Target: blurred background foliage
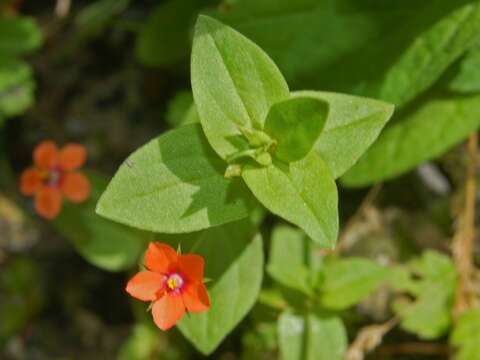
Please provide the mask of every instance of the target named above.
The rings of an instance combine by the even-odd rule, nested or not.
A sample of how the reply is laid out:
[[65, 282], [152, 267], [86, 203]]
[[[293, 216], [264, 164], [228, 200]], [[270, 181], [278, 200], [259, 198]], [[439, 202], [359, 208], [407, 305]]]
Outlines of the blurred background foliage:
[[[152, 235], [118, 225], [95, 215], [93, 209], [108, 180], [129, 153], [166, 129], [197, 120], [189, 83], [189, 61], [193, 22], [199, 12], [209, 14], [236, 28], [263, 48], [279, 66], [293, 90], [306, 88], [345, 92], [382, 99], [396, 104], [396, 115], [374, 146], [341, 181], [342, 255], [376, 260], [368, 278], [375, 292], [369, 296], [353, 288], [337, 289], [335, 279], [342, 278], [342, 266], [366, 269], [361, 263], [334, 264], [318, 275], [314, 261], [291, 263], [295, 278], [293, 283], [283, 271], [297, 249], [283, 253], [292, 237], [302, 244], [302, 235], [269, 216], [261, 227], [269, 252], [264, 288], [253, 310], [210, 357], [217, 359], [277, 359], [281, 350], [285, 359], [314, 358], [324, 350], [317, 348], [326, 334], [337, 334], [329, 348], [342, 353], [363, 326], [387, 321], [397, 314], [401, 325], [390, 332], [370, 359], [445, 359], [449, 356], [448, 333], [452, 331], [451, 309], [455, 284], [455, 270], [448, 254], [464, 193], [466, 150], [459, 144], [480, 125], [480, 2], [470, 0], [386, 1], [374, 0], [71, 0], [43, 1], [0, 0], [0, 359], [191, 359], [204, 358], [175, 330], [164, 334], [155, 329], [141, 305], [134, 303], [123, 293], [126, 280]], [[84, 144], [89, 151], [89, 174], [94, 190], [91, 200], [80, 206], [66, 206], [60, 217], [50, 224], [35, 217], [31, 200], [19, 196], [17, 182], [20, 171], [30, 164], [32, 147], [47, 137], [62, 143], [74, 141]], [[479, 310], [464, 315], [450, 337], [452, 345], [462, 347], [458, 359], [477, 360]], [[288, 302], [300, 309], [315, 290], [332, 295], [321, 298], [324, 313], [307, 315], [285, 312]], [[386, 275], [394, 290], [380, 286]], [[293, 325], [305, 329], [295, 336], [290, 330]], [[335, 354], [323, 353], [322, 359], [334, 359]], [[379, 266], [391, 266], [387, 275]], [[366, 187], [387, 180], [382, 186]]]

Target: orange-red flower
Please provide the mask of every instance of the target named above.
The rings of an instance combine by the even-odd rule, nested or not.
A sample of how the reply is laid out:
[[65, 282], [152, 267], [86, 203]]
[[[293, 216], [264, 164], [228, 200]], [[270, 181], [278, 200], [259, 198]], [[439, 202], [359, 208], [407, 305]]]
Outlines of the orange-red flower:
[[33, 158], [34, 166], [24, 170], [21, 176], [20, 187], [22, 194], [29, 196], [35, 196], [35, 207], [38, 214], [47, 219], [53, 219], [59, 214], [62, 204], [62, 194], [73, 203], [80, 203], [84, 201], [89, 197], [91, 189], [89, 180], [83, 174], [76, 172], [85, 162], [87, 155], [86, 150], [82, 145], [76, 144], [68, 144], [59, 150], [54, 142], [50, 141], [44, 141], [37, 146], [33, 153]]
[[208, 310], [210, 303], [207, 291], [203, 282], [204, 268], [204, 261], [201, 256], [192, 254], [179, 255], [170, 245], [154, 242], [149, 245], [145, 257], [145, 266], [148, 270], [137, 273], [127, 284], [126, 291], [132, 296], [140, 300], [153, 302], [151, 308], [154, 321], [160, 329], [166, 330], [172, 327], [182, 318], [186, 311], [194, 313]]

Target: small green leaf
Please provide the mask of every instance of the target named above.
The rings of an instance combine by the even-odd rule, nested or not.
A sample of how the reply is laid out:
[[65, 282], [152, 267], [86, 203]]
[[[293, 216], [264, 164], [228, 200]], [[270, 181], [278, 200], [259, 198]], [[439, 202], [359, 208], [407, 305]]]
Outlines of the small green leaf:
[[348, 344], [346, 330], [341, 319], [334, 316], [316, 314], [312, 313], [300, 315], [284, 312], [280, 317], [278, 323], [279, 342], [281, 355], [283, 360], [342, 360]]
[[454, 346], [459, 348], [459, 350], [455, 355], [454, 360], [473, 360], [478, 359], [478, 345], [480, 342], [480, 309], [472, 309], [462, 314], [458, 320], [450, 337], [450, 343]]
[[269, 275], [279, 283], [290, 288], [301, 291], [309, 296], [313, 293], [312, 275], [321, 268], [321, 259], [317, 250], [312, 241], [310, 241], [303, 231], [284, 225], [279, 225], [274, 228], [272, 235], [269, 260], [267, 268]]
[[26, 54], [38, 48], [42, 43], [42, 35], [35, 21], [26, 17], [9, 18], [5, 17], [0, 17], [0, 56], [2, 59], [8, 55], [21, 55]]
[[259, 47], [239, 33], [217, 21], [205, 16], [200, 16], [196, 23], [192, 54], [191, 68], [192, 88], [195, 101], [202, 125], [208, 140], [216, 152], [224, 159], [248, 148], [248, 143], [241, 133], [240, 127], [251, 128], [261, 130], [271, 105], [289, 97], [288, 87], [280, 72], [272, 61]]
[[480, 127], [480, 95], [470, 96], [446, 97], [440, 95], [433, 99], [422, 103], [399, 116], [393, 124], [384, 130], [378, 140], [364, 155], [353, 168], [342, 177], [342, 183], [348, 186], [364, 186], [391, 179], [413, 169], [422, 163], [440, 156], [451, 147], [465, 139], [471, 133]]
[[128, 225], [155, 232], [171, 233], [190, 232], [237, 220], [248, 216], [254, 202], [253, 198], [239, 178], [227, 179], [223, 176], [227, 166], [212, 150], [205, 138], [199, 124], [191, 124], [166, 132], [142, 147], [129, 157], [121, 166], [98, 203], [97, 212], [101, 215]]
[[444, 335], [451, 325], [451, 310], [456, 283], [456, 272], [451, 260], [448, 256], [432, 251], [426, 251], [421, 258], [415, 260], [409, 265], [412, 275], [412, 282], [414, 286], [410, 285], [408, 291], [415, 297], [415, 301], [410, 304], [404, 304], [396, 303], [394, 309], [401, 318], [401, 326], [406, 330], [411, 332], [424, 339], [433, 339]]
[[98, 0], [85, 6], [76, 14], [75, 21], [76, 30], [74, 36], [73, 44], [76, 41], [80, 41], [80, 44], [89, 38], [97, 36], [107, 29], [107, 26], [118, 16], [127, 9], [131, 1], [132, 0]]
[[197, 253], [205, 257], [205, 276], [212, 279], [212, 282], [207, 284], [211, 305], [210, 309], [206, 312], [185, 316], [178, 325], [181, 332], [199, 350], [206, 355], [212, 353], [222, 341], [237, 325], [246, 315], [255, 303], [261, 288], [263, 273], [263, 251], [261, 234], [255, 234], [255, 227], [248, 218], [241, 221], [232, 223], [191, 234], [179, 235], [163, 235], [158, 239], [171, 243], [174, 247], [180, 241], [185, 253]]
[[305, 157], [311, 150], [314, 144], [317, 140], [326, 122], [328, 111], [328, 103], [312, 97], [302, 97], [298, 96], [293, 98], [276, 103], [270, 109], [265, 124], [265, 132], [269, 134], [277, 143], [275, 152], [275, 156], [279, 159], [286, 162], [298, 161]]
[[450, 300], [444, 286], [438, 283], [427, 283], [422, 286], [421, 294], [413, 304], [404, 306], [396, 303], [394, 308], [395, 312], [402, 317], [401, 327], [423, 339], [428, 340], [434, 339], [442, 336], [448, 329], [451, 323], [451, 307], [449, 306]]
[[95, 213], [95, 206], [101, 194], [107, 186], [107, 179], [98, 175], [89, 174], [92, 187], [92, 193], [89, 200], [81, 204], [72, 204], [65, 200], [61, 213], [53, 222], [54, 227], [62, 234], [73, 243], [76, 250], [88, 261], [94, 265], [109, 271], [118, 271], [130, 268], [137, 262], [147, 243], [153, 235], [124, 226], [102, 218]]
[[0, 118], [19, 115], [32, 105], [34, 98], [34, 93], [35, 85], [33, 80], [32, 71], [29, 65], [22, 61], [7, 57], [0, 59]]
[[292, 97], [310, 97], [324, 101], [329, 104], [329, 111], [327, 121], [321, 134], [315, 145], [316, 149], [329, 166], [335, 178], [339, 177], [353, 165], [376, 139], [393, 114], [393, 105], [377, 100], [335, 93], [307, 91], [292, 92]]
[[451, 81], [449, 85], [449, 88], [454, 91], [470, 94], [471, 93], [480, 92], [480, 46], [476, 46], [470, 50], [462, 61], [460, 65], [460, 70]]
[[336, 243], [338, 231], [338, 196], [335, 182], [326, 164], [316, 152], [312, 152], [307, 156], [299, 161], [288, 164], [277, 163], [264, 167], [259, 167], [247, 164], [242, 171], [242, 176], [249, 188], [261, 203], [272, 212], [300, 227], [315, 241], [322, 246], [332, 248]]
[[474, 309], [463, 313], [458, 320], [458, 322], [453, 331], [451, 335], [450, 340], [451, 344], [458, 346], [460, 346], [470, 342], [474, 342], [478, 343], [480, 340], [480, 309]]
[[375, 290], [385, 281], [387, 274], [384, 268], [371, 260], [360, 258], [350, 258], [346, 259], [332, 259], [324, 264], [324, 282], [321, 291], [321, 301], [322, 305], [330, 309], [341, 310], [354, 305], [361, 301], [369, 295]]

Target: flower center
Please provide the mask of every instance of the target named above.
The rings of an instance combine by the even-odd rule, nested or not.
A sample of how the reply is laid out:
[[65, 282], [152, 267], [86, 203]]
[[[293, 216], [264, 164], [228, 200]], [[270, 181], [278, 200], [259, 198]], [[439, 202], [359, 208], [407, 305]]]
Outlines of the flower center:
[[172, 273], [174, 274], [169, 275], [166, 281], [167, 286], [170, 291], [178, 291], [183, 287], [184, 283], [184, 279], [177, 273]]
[[49, 170], [47, 180], [48, 185], [52, 187], [58, 187], [59, 185], [62, 174], [59, 168], [53, 168]]

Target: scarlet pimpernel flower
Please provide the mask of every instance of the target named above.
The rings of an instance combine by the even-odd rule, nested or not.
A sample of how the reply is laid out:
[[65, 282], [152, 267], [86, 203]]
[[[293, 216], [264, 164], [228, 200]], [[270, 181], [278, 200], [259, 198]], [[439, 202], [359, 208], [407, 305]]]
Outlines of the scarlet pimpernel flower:
[[149, 244], [145, 257], [145, 266], [147, 270], [138, 273], [130, 279], [125, 290], [132, 296], [140, 300], [152, 302], [151, 306], [152, 314], [155, 323], [161, 330], [167, 330], [176, 324], [184, 315], [186, 311], [194, 313], [206, 311], [210, 306], [209, 296], [203, 282], [204, 270], [204, 258], [194, 254], [179, 255], [171, 246], [157, 242]]
[[74, 203], [80, 203], [84, 201], [89, 197], [91, 190], [90, 182], [85, 176], [77, 171], [85, 162], [88, 155], [84, 146], [77, 144], [68, 144], [59, 150], [53, 141], [44, 141], [35, 148], [33, 154], [33, 158], [34, 166], [30, 167], [23, 171], [20, 181], [20, 189], [23, 195], [35, 197], [35, 207], [38, 214], [47, 219], [53, 219], [60, 213], [62, 205], [62, 193], [69, 200]]

